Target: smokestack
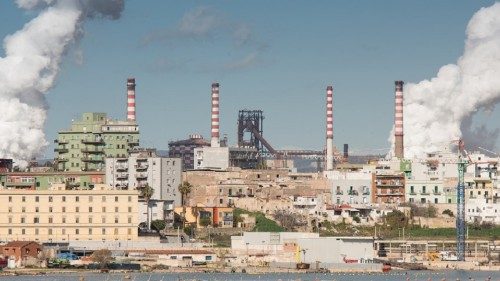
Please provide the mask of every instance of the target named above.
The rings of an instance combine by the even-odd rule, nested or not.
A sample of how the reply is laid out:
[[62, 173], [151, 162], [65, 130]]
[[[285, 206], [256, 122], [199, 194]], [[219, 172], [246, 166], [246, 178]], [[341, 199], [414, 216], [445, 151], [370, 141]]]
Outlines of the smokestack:
[[333, 141], [333, 86], [327, 86], [326, 120], [326, 125], [327, 123], [326, 130], [326, 170], [328, 171], [333, 170], [334, 159], [333, 154], [333, 146], [334, 148]]
[[127, 81], [127, 121], [136, 121], [136, 112], [135, 93], [135, 86], [136, 86], [135, 82], [135, 78], [128, 78]]
[[219, 83], [212, 83], [211, 102], [211, 147], [220, 147], [220, 143], [219, 122]]
[[394, 121], [395, 131], [395, 149], [394, 154], [396, 158], [403, 159], [404, 157], [403, 129], [403, 87], [404, 81], [395, 81], [395, 117]]
[[348, 144], [344, 144], [343, 151], [343, 155], [344, 161], [346, 161], [347, 163], [348, 159]]

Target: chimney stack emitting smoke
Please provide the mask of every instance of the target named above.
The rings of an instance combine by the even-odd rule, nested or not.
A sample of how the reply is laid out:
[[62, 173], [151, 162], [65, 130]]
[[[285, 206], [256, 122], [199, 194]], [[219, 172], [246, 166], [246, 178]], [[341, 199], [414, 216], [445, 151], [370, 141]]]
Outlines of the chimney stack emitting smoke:
[[326, 170], [328, 171], [333, 170], [334, 160], [333, 150], [334, 146], [333, 141], [333, 86], [327, 86], [327, 90], [326, 111], [326, 122], [327, 126], [326, 127]]
[[395, 134], [395, 149], [394, 154], [396, 158], [400, 159], [404, 159], [404, 153], [403, 130], [403, 87], [404, 81], [395, 81], [395, 116], [394, 120]]
[[136, 121], [136, 110], [135, 93], [135, 89], [136, 85], [135, 82], [135, 78], [128, 78], [127, 81], [127, 120], [130, 121]]
[[220, 142], [219, 119], [219, 83], [213, 83], [212, 85], [211, 98], [211, 147], [220, 147]]

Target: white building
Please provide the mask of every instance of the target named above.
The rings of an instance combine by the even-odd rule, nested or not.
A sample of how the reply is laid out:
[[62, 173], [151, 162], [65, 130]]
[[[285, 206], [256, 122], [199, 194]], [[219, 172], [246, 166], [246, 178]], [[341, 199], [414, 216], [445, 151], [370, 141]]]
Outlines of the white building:
[[[138, 149], [131, 152], [129, 158], [106, 158], [106, 183], [111, 186], [123, 189], [139, 189], [148, 185], [154, 189], [150, 202], [151, 221], [159, 219], [166, 220], [167, 224], [172, 224], [174, 220], [174, 207], [181, 205], [181, 195], [177, 188], [181, 182], [182, 172], [182, 164], [180, 158], [171, 158], [161, 157], [157, 155], [155, 150], [151, 149]], [[141, 223], [147, 221], [147, 208], [144, 200], [140, 200], [139, 210]]]
[[199, 169], [222, 170], [227, 170], [230, 165], [229, 160], [230, 156], [229, 147], [200, 147], [194, 149], [194, 169]]
[[331, 185], [332, 203], [337, 204], [362, 204], [366, 205], [372, 203], [371, 197], [372, 183], [373, 171], [369, 169], [363, 169], [363, 170], [352, 172], [335, 171], [331, 172], [328, 178]]
[[500, 205], [498, 201], [484, 198], [478, 198], [474, 199], [468, 199], [465, 207], [466, 211], [466, 220], [470, 223], [477, 222], [481, 223], [485, 222], [489, 223], [500, 224]]
[[439, 204], [448, 204], [447, 197], [445, 191], [444, 184], [442, 180], [420, 180], [408, 179], [406, 182], [405, 191], [406, 195], [405, 196], [407, 202], [414, 203], [419, 203], [424, 204], [428, 203]]

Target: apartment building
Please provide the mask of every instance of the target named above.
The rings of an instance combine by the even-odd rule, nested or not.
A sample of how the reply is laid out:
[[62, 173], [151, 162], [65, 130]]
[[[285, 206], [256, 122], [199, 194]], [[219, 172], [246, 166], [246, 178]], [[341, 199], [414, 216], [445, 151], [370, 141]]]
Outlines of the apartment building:
[[[165, 220], [169, 224], [173, 224], [174, 220], [174, 207], [181, 205], [181, 195], [178, 188], [182, 178], [182, 160], [178, 158], [159, 157], [155, 149], [141, 149], [137, 148], [130, 151], [129, 157], [124, 158], [118, 157], [106, 158], [106, 184], [118, 189], [140, 190], [147, 185], [153, 188], [154, 192], [150, 201], [149, 212], [152, 213], [152, 220], [161, 219]], [[140, 199], [143, 203], [140, 209], [140, 218], [141, 222], [147, 221], [147, 216], [148, 208], [146, 208], [144, 200]]]
[[419, 203], [424, 204], [428, 203], [439, 204], [448, 204], [447, 198], [447, 194], [445, 191], [444, 182], [441, 180], [419, 180], [407, 179], [405, 183], [405, 188], [406, 198], [407, 202], [412, 203]]
[[372, 203], [371, 191], [372, 189], [372, 170], [360, 170], [351, 172], [336, 171], [332, 172], [329, 176], [332, 186], [331, 192], [332, 196], [332, 203], [339, 205], [344, 204], [368, 204]]
[[372, 176], [372, 203], [382, 203], [397, 204], [405, 202], [405, 174], [398, 172], [390, 172], [386, 173], [382, 173], [376, 174], [375, 172]]
[[109, 119], [105, 113], [83, 113], [81, 119], [72, 121], [70, 129], [59, 131], [57, 139], [54, 142], [56, 143], [54, 163], [57, 170], [62, 171], [104, 171], [105, 157], [127, 157], [129, 150], [139, 145], [139, 128], [136, 122], [131, 120], [121, 121]]
[[103, 184], [105, 180], [105, 173], [102, 171], [89, 171], [87, 172], [79, 171], [73, 172], [10, 172], [0, 173], [0, 185], [8, 189], [16, 189], [47, 190], [54, 184], [65, 184], [67, 189], [92, 189], [98, 184]]
[[138, 212], [138, 192], [134, 190], [117, 190], [103, 184], [96, 185], [94, 189], [84, 190], [67, 190], [65, 184], [55, 184], [47, 190], [8, 189], [4, 188], [0, 189], [0, 239], [5, 240], [48, 242], [73, 241], [77, 240], [86, 241], [92, 240], [97, 241], [104, 240], [137, 240]]

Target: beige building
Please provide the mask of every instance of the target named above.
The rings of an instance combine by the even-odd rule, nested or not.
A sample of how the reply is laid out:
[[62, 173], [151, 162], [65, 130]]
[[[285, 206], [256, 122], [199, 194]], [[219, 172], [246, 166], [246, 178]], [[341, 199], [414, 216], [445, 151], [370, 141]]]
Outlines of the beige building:
[[93, 190], [66, 190], [64, 184], [55, 184], [47, 190], [0, 189], [0, 240], [5, 241], [17, 240], [24, 241], [54, 241], [97, 240], [137, 240], [138, 236], [137, 229], [138, 223], [138, 192], [134, 190], [116, 190], [101, 184], [96, 185]]

